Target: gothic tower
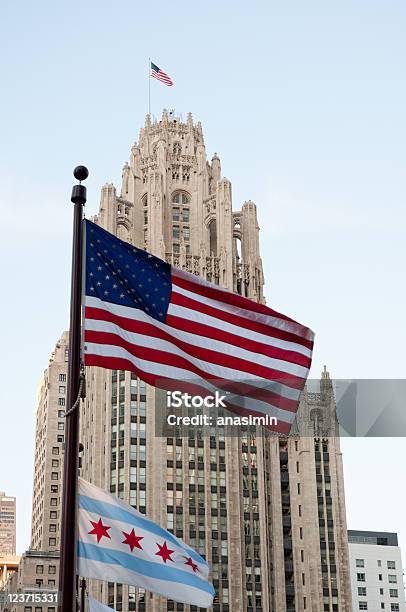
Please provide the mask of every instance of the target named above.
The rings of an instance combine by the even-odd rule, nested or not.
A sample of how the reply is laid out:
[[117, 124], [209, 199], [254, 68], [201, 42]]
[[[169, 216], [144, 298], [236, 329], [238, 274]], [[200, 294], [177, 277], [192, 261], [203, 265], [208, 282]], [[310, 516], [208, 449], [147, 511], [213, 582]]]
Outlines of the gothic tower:
[[[348, 556], [344, 544], [346, 532], [341, 456], [338, 439], [326, 437], [322, 430], [312, 430], [310, 435], [281, 439], [254, 428], [242, 429], [239, 436], [228, 437], [216, 431], [191, 430], [187, 437], [163, 437], [156, 434], [155, 391], [129, 372], [104, 370], [93, 367], [87, 371], [87, 396], [81, 417], [81, 440], [84, 446], [82, 475], [86, 479], [116, 494], [186, 541], [208, 559], [217, 596], [214, 605], [214, 612], [290, 612], [302, 610], [351, 612], [351, 596], [347, 574]], [[172, 113], [164, 112], [161, 120], [152, 122], [149, 115], [123, 169], [120, 196], [111, 183], [102, 188], [100, 210], [94, 221], [124, 240], [149, 251], [173, 264], [254, 300], [264, 303], [263, 290], [264, 281], [259, 246], [259, 229], [256, 206], [252, 201], [246, 201], [238, 212], [233, 210], [231, 182], [223, 176], [218, 154], [207, 161], [202, 126], [194, 123], [190, 114], [185, 123]], [[91, 587], [95, 595], [119, 611], [158, 612], [169, 610], [197, 610], [192, 606], [178, 604], [125, 585], [95, 583]], [[322, 415], [326, 405], [324, 394], [317, 402]], [[306, 395], [301, 409], [307, 411]]]

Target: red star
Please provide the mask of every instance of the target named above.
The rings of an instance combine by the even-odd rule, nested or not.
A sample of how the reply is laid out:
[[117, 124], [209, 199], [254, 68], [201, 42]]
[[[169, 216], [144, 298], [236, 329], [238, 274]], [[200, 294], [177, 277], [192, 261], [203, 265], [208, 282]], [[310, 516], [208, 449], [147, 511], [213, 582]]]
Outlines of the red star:
[[173, 559], [171, 559], [171, 554], [175, 551], [170, 549], [167, 547], [166, 540], [163, 545], [157, 544], [159, 551], [154, 554], [161, 557], [166, 564], [167, 560], [173, 561]]
[[143, 539], [143, 537], [137, 536], [136, 537], [135, 533], [133, 528], [130, 533], [127, 533], [123, 531], [122, 532], [125, 537], [125, 539], [122, 543], [130, 545], [131, 551], [132, 553], [135, 547], [142, 550], [142, 547], [139, 542]]
[[111, 539], [110, 535], [108, 534], [108, 530], [112, 527], [104, 525], [103, 525], [101, 517], [98, 522], [90, 521], [93, 526], [93, 530], [92, 530], [87, 533], [91, 534], [95, 534], [97, 537], [97, 543], [99, 543], [103, 536], [107, 537], [107, 538]]
[[198, 570], [198, 566], [197, 564], [193, 562], [192, 558], [190, 557], [187, 558], [185, 557], [187, 559], [185, 562], [186, 565], [190, 566], [193, 570], [193, 572], [197, 572]]

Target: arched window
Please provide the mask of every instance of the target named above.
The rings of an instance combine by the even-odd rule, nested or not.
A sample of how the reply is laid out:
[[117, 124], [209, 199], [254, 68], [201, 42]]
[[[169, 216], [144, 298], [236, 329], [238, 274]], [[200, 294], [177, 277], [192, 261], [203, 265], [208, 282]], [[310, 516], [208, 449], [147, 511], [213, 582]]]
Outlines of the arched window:
[[181, 154], [181, 144], [179, 142], [175, 142], [173, 145], [173, 154], [178, 156], [179, 155]]
[[186, 252], [190, 251], [190, 225], [190, 195], [182, 191], [177, 191], [172, 196], [172, 228], [173, 250], [174, 253], [178, 253], [180, 249], [180, 241], [182, 237], [186, 245]]
[[148, 194], [144, 194], [144, 195], [141, 200], [142, 209], [143, 221], [143, 230], [144, 248], [148, 246]]
[[209, 224], [209, 237], [210, 255], [218, 256], [217, 255], [217, 231], [216, 220], [212, 219]]

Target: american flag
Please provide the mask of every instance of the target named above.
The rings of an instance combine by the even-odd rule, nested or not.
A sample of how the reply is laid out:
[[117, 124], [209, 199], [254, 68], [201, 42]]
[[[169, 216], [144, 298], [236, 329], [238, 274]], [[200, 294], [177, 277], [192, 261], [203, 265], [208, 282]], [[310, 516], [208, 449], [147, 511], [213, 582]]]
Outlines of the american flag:
[[168, 86], [172, 86], [173, 82], [170, 76], [160, 69], [157, 65], [152, 62], [151, 63], [151, 76], [162, 82], [166, 85]]
[[212, 395], [216, 389], [227, 393], [227, 409], [241, 416], [269, 416], [278, 420], [270, 429], [287, 434], [295, 418], [300, 394], [310, 369], [313, 345], [313, 331], [263, 305], [221, 288], [194, 275], [174, 267], [149, 253], [121, 240], [86, 219], [86, 269], [84, 343], [85, 365], [133, 371], [147, 383], [166, 390], [179, 390], [202, 396]]

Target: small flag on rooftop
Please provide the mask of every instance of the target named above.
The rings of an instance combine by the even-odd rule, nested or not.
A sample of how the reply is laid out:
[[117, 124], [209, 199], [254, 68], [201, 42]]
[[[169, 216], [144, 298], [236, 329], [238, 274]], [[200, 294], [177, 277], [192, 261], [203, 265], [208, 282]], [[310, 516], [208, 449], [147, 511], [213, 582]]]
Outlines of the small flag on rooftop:
[[[118, 498], [79, 477], [78, 502], [78, 575], [89, 578], [104, 580], [136, 586], [179, 602], [206, 608], [212, 606], [215, 590], [208, 579], [209, 571], [208, 564], [196, 551], [181, 540]], [[98, 609], [93, 604], [93, 612], [103, 612], [99, 605]]]
[[168, 86], [172, 86], [173, 82], [170, 76], [162, 70], [155, 64], [151, 61], [151, 76], [155, 78], [163, 83]]

